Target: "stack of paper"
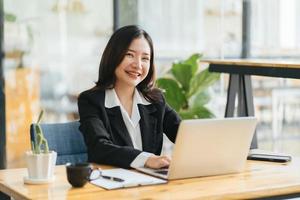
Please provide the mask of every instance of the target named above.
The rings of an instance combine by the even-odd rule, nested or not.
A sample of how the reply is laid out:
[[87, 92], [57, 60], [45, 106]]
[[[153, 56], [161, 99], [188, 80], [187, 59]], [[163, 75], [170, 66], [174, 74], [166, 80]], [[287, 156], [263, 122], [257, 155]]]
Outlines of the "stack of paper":
[[116, 169], [112, 169], [102, 170], [102, 175], [120, 178], [124, 180], [123, 182], [119, 182], [102, 178], [101, 178], [91, 181], [92, 184], [102, 187], [106, 189], [113, 189], [129, 187], [133, 187], [143, 185], [150, 185], [167, 183], [167, 181], [136, 172], [120, 168], [114, 168]]

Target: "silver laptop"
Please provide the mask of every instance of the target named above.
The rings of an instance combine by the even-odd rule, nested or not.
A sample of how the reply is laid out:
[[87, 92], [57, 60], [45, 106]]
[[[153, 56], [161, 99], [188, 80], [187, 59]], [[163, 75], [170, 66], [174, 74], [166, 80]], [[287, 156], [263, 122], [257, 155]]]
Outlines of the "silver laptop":
[[206, 176], [243, 172], [250, 146], [255, 130], [257, 121], [255, 117], [241, 117], [242, 118], [206, 119], [183, 120], [179, 127], [177, 136], [173, 151], [170, 165], [168, 169], [160, 169], [138, 168], [136, 170], [168, 180], [205, 176]]

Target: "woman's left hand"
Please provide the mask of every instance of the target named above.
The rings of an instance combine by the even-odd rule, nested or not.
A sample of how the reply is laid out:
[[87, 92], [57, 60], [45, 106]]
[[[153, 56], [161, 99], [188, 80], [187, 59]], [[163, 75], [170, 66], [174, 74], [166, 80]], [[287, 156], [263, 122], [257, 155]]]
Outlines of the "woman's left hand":
[[169, 166], [171, 161], [169, 157], [165, 156], [160, 156], [152, 155], [154, 156], [150, 156], [147, 160], [145, 164], [145, 167], [156, 169], [164, 168]]

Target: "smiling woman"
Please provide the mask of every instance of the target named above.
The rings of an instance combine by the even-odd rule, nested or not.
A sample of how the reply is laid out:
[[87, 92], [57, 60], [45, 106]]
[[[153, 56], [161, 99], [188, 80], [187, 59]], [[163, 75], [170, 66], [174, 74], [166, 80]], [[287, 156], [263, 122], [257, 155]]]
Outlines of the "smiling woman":
[[150, 53], [151, 51], [149, 45], [147, 41], [144, 37], [139, 37], [141, 38], [134, 39], [130, 45], [127, 52], [124, 57], [122, 61], [117, 68], [115, 72], [116, 75], [115, 90], [119, 90], [121, 91], [124, 87], [132, 90], [136, 86], [143, 80], [145, 79], [148, 73], [150, 66]]
[[111, 37], [105, 49], [100, 63], [98, 80], [95, 87], [80, 94], [78, 101], [78, 105], [80, 118], [80, 129], [84, 136], [88, 149], [88, 158], [90, 162], [113, 165], [126, 168], [133, 167], [133, 168], [140, 167], [160, 168], [169, 166], [170, 162], [169, 158], [161, 155], [164, 132], [173, 143], [175, 140], [180, 120], [178, 114], [166, 104], [165, 99], [160, 90], [154, 87], [155, 78], [154, 57], [152, 40], [146, 31], [137, 26], [126, 26], [116, 31]]
[[132, 112], [132, 98], [126, 98], [127, 94], [132, 94], [136, 86], [145, 79], [148, 74], [150, 66], [150, 54], [151, 50], [147, 41], [144, 37], [140, 37], [133, 40], [129, 47], [127, 52], [124, 57], [122, 61], [115, 70], [116, 80], [114, 88], [123, 106], [127, 112], [131, 118]]

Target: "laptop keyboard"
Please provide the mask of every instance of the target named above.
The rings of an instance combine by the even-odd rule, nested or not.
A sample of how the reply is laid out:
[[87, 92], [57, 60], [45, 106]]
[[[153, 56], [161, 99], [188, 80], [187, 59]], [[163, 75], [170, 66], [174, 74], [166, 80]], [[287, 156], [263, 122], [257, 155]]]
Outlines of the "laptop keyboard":
[[162, 174], [163, 175], [167, 175], [168, 173], [168, 169], [159, 169], [154, 171], [156, 172], [154, 173]]

